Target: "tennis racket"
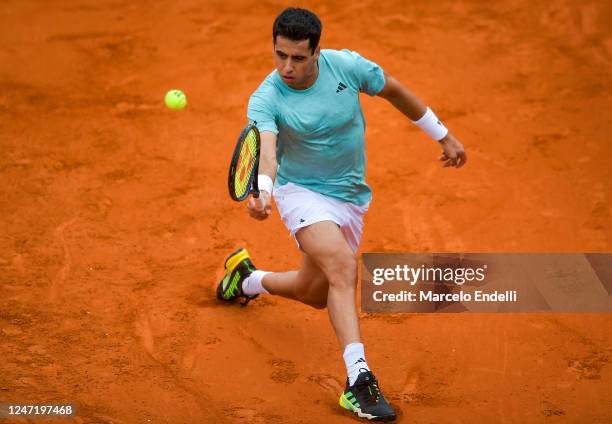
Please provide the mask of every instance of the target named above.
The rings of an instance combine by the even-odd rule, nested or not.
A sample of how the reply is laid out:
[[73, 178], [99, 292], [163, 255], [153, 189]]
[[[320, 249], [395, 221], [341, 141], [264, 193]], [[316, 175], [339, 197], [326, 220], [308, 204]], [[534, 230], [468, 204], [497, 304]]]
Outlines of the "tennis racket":
[[236, 143], [229, 169], [228, 183], [229, 193], [232, 199], [236, 201], [241, 201], [247, 198], [250, 193], [256, 198], [260, 197], [257, 180], [260, 152], [260, 134], [256, 126], [256, 122], [250, 122], [242, 131]]

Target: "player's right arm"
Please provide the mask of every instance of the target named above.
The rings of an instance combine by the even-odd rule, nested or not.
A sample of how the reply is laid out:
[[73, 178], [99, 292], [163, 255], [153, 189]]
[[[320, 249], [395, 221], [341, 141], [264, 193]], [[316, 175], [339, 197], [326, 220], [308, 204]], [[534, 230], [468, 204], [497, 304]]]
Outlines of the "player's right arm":
[[[276, 151], [277, 135], [270, 131], [261, 131], [260, 138], [261, 143], [260, 148], [259, 175], [266, 175], [273, 181], [275, 181], [278, 166], [276, 156]], [[271, 213], [271, 202], [272, 204], [271, 193], [265, 190], [262, 190], [260, 185], [260, 196], [256, 199], [251, 196], [247, 202], [247, 208], [250, 216], [259, 220], [265, 220]]]
[[[247, 208], [250, 216], [259, 220], [265, 220], [271, 213], [271, 191], [264, 190], [266, 181], [261, 181], [262, 176], [266, 180], [269, 186], [270, 180], [274, 183], [277, 171], [277, 165], [276, 152], [278, 129], [278, 119], [276, 107], [276, 89], [272, 79], [272, 72], [250, 97], [247, 109], [247, 115], [250, 121], [254, 121], [260, 132], [260, 153], [258, 183], [260, 192], [259, 198], [250, 197], [247, 203]], [[268, 181], [265, 175], [271, 179]]]

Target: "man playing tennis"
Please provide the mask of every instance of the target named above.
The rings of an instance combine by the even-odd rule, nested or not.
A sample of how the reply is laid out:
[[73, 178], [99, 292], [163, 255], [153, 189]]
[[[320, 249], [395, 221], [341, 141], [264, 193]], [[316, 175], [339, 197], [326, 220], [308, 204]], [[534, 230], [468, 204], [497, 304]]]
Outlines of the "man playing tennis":
[[340, 405], [364, 419], [389, 421], [395, 419], [395, 412], [385, 399], [367, 362], [360, 336], [358, 317], [355, 301], [357, 281], [357, 260], [355, 255], [361, 239], [363, 220], [371, 199], [371, 191], [365, 181], [365, 125], [359, 101], [359, 93], [381, 96], [441, 144], [443, 166], [462, 167], [466, 161], [465, 149], [446, 129], [433, 112], [422, 104], [413, 94], [376, 64], [349, 50], [321, 50], [319, 43], [322, 26], [317, 16], [304, 9], [288, 8], [277, 17], [273, 26], [273, 41], [276, 70], [269, 74], [250, 98], [247, 117], [255, 122], [261, 134], [261, 152], [258, 181], [261, 194], [259, 199], [250, 198], [247, 204], [249, 215], [261, 221], [270, 215], [272, 194], [283, 222], [295, 238], [303, 254], [300, 269], [287, 272], [266, 272], [255, 268], [246, 249], [240, 249], [229, 256], [225, 262], [226, 274], [217, 289], [217, 296], [225, 302], [240, 298], [248, 301], [262, 294], [272, 294], [296, 300], [317, 308], [327, 307], [330, 319], [342, 349], [348, 376], [345, 389], [339, 400]]

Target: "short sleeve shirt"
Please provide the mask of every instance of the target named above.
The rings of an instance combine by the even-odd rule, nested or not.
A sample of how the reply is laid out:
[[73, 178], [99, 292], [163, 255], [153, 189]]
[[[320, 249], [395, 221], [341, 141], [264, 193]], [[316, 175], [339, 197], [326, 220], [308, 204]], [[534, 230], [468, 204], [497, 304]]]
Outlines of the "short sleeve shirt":
[[281, 79], [276, 70], [270, 73], [250, 98], [247, 113], [249, 119], [254, 121], [261, 132], [270, 131], [278, 135], [277, 146], [278, 168], [276, 186], [291, 182], [322, 194], [359, 205], [364, 205], [371, 200], [371, 191], [365, 180], [366, 161], [365, 156], [365, 123], [359, 100], [359, 93], [365, 93], [372, 96], [378, 94], [385, 85], [384, 73], [381, 67], [351, 50], [322, 50], [319, 59], [319, 74], [314, 84], [303, 90], [297, 90], [290, 87]]

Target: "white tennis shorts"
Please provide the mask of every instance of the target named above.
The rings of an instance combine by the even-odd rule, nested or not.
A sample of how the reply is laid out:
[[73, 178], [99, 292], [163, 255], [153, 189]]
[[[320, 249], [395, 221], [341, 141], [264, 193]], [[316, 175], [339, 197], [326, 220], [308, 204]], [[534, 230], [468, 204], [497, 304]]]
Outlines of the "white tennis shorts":
[[294, 238], [299, 229], [323, 221], [332, 221], [338, 225], [351, 249], [356, 252], [359, 246], [363, 230], [364, 216], [369, 207], [369, 202], [362, 206], [332, 198], [292, 183], [288, 183], [282, 186], [275, 188], [273, 192], [276, 205], [283, 222]]

